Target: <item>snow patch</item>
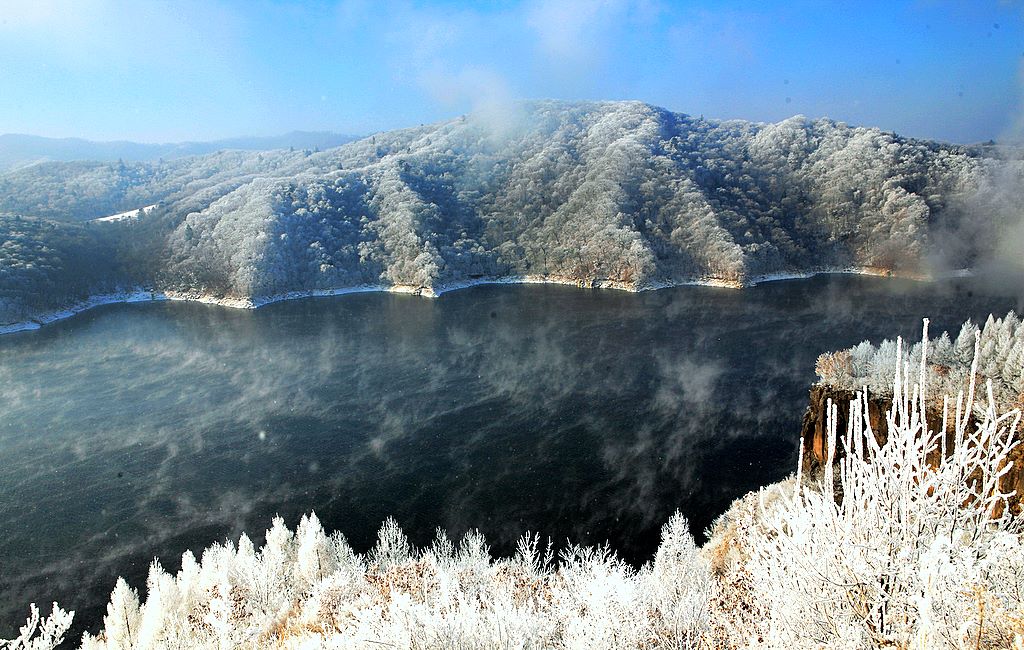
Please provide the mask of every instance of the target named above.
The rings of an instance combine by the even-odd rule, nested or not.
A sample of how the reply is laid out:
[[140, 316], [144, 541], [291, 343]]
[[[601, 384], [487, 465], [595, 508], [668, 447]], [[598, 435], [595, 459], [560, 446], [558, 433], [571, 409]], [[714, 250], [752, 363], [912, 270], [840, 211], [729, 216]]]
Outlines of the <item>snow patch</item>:
[[151, 205], [142, 207], [137, 209], [89, 220], [93, 222], [114, 222], [133, 219], [149, 213], [156, 207], [156, 203]]

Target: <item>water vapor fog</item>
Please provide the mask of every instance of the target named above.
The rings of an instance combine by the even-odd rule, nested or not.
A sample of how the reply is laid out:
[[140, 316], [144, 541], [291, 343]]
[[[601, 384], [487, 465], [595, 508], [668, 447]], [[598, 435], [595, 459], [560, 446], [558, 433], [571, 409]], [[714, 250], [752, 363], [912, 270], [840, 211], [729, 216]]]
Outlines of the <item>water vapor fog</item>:
[[[1018, 71], [1020, 103], [1008, 126], [994, 143], [975, 145], [991, 158], [980, 162], [969, 186], [952, 195], [950, 203], [940, 216], [932, 238], [930, 263], [939, 272], [969, 267], [990, 286], [1015, 292], [1020, 302], [1024, 300], [1024, 61]], [[973, 256], [968, 251], [981, 251]]]
[[116, 574], [140, 583], [153, 556], [176, 568], [181, 552], [245, 532], [257, 539], [275, 513], [292, 521], [314, 508], [327, 528], [343, 531], [356, 549], [369, 548], [383, 518], [394, 515], [416, 544], [429, 544], [440, 525], [455, 538], [479, 528], [497, 553], [510, 553], [519, 535], [532, 530], [557, 542], [610, 543], [629, 560], [642, 563], [654, 549], [661, 526], [676, 509], [684, 511], [698, 535], [735, 497], [791, 472], [797, 430], [817, 354], [872, 338], [917, 335], [923, 314], [940, 330], [1014, 306], [978, 287], [953, 290], [894, 279], [835, 277], [792, 283], [771, 283], [743, 291], [690, 286], [638, 294], [547, 286], [481, 287], [446, 294], [437, 300], [379, 293], [279, 303], [250, 312], [178, 303], [109, 306], [31, 333], [0, 339], [0, 440], [6, 461], [0, 471], [0, 511], [7, 525], [0, 546], [0, 637], [14, 630], [25, 602], [57, 600], [78, 612], [78, 625], [95, 627]]

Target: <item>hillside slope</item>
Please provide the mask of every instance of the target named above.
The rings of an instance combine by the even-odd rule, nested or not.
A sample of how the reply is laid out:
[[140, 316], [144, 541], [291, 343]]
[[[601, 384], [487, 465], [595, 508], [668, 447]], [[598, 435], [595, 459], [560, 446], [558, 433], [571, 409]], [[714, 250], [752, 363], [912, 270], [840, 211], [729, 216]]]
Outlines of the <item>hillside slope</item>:
[[[89, 219], [156, 204], [143, 218], [94, 225], [118, 249], [117, 272], [103, 284], [260, 301], [291, 292], [311, 292], [357, 286], [401, 287], [426, 293], [483, 279], [526, 278], [638, 289], [697, 280], [741, 284], [762, 275], [842, 268], [869, 268], [906, 273], [922, 273], [934, 257], [956, 267], [975, 264], [1016, 220], [1024, 162], [987, 157], [986, 150], [904, 139], [878, 130], [798, 117], [774, 124], [698, 119], [637, 102], [574, 103], [543, 101], [513, 105], [503, 115], [477, 114], [438, 124], [384, 133], [326, 151], [226, 152], [160, 163], [49, 163], [0, 175], [0, 212], [65, 221]], [[11, 271], [0, 277], [0, 295], [32, 294], [35, 286], [10, 287]], [[59, 292], [46, 295], [54, 309], [86, 297]], [[0, 268], [26, 263], [0, 250]], [[0, 237], [11, 239], [9, 221], [0, 219]], [[10, 299], [0, 322], [12, 322]], [[60, 285], [60, 265], [47, 280]]]

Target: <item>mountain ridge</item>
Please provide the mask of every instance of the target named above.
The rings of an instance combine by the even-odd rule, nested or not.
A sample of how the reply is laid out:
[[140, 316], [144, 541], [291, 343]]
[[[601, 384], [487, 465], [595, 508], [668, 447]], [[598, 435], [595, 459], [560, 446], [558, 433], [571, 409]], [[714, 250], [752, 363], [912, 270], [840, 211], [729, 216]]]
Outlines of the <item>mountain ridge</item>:
[[[340, 290], [352, 287], [397, 287], [428, 294], [447, 286], [523, 277], [635, 289], [702, 281], [741, 285], [756, 277], [848, 269], [921, 275], [936, 269], [971, 267], [990, 256], [997, 241], [1019, 224], [1024, 162], [994, 157], [989, 149], [915, 140], [874, 129], [799, 116], [773, 124], [698, 118], [638, 102], [563, 102], [540, 99], [429, 125], [380, 133], [324, 151], [224, 152], [158, 163], [48, 163], [0, 175], [0, 214], [0, 231], [12, 242], [0, 263], [0, 321], [17, 322], [41, 309], [65, 308], [92, 295], [139, 288], [255, 303], [275, 296]], [[88, 265], [94, 279], [62, 290], [70, 260], [81, 256], [101, 261]], [[145, 216], [106, 224], [72, 223], [155, 205]], [[46, 244], [55, 232], [66, 234], [62, 251]], [[51, 266], [41, 269], [37, 253], [50, 249]], [[55, 289], [40, 298], [39, 283]]]
[[226, 149], [255, 150], [285, 149], [292, 147], [301, 149], [332, 148], [354, 140], [359, 137], [326, 131], [303, 131], [298, 130], [275, 136], [244, 136], [205, 141], [189, 141], [162, 143], [144, 143], [127, 140], [98, 141], [75, 137], [58, 138], [16, 133], [0, 133], [0, 171], [8, 170], [44, 162], [72, 162], [79, 160], [114, 162], [118, 160], [133, 161], [142, 161], [203, 155]]

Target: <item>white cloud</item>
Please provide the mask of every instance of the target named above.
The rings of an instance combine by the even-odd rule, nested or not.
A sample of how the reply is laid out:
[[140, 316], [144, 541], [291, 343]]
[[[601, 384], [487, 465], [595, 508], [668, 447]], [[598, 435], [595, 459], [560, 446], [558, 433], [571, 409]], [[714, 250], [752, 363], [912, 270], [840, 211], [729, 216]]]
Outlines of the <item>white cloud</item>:
[[238, 36], [239, 22], [234, 13], [215, 4], [187, 3], [173, 5], [151, 2], [126, 3], [109, 0], [77, 0], [73, 2], [61, 2], [57, 0], [35, 0], [28, 2], [0, 0], [0, 37], [8, 47], [24, 47], [37, 52], [39, 57], [68, 68], [113, 68], [141, 63], [169, 68], [180, 65], [182, 51], [205, 51], [206, 65], [216, 65], [224, 60]]
[[608, 33], [626, 14], [630, 5], [626, 0], [536, 0], [525, 7], [525, 22], [537, 35], [542, 53], [554, 59], [557, 63], [575, 65], [581, 64], [598, 56], [602, 47], [608, 44]]
[[434, 99], [446, 106], [457, 106], [468, 102], [474, 110], [507, 103], [513, 99], [513, 94], [506, 79], [496, 71], [486, 66], [469, 65], [456, 68], [449, 68], [439, 61], [435, 61], [435, 65], [419, 74], [418, 80], [423, 88], [427, 90]]
[[482, 56], [502, 31], [502, 24], [507, 16], [481, 13], [470, 10], [453, 11], [422, 9], [407, 6], [393, 12], [390, 18], [393, 28], [387, 40], [395, 46], [392, 66], [399, 81], [414, 84], [433, 100], [447, 109], [468, 107], [472, 110], [482, 110], [506, 104], [516, 97], [508, 78]]

